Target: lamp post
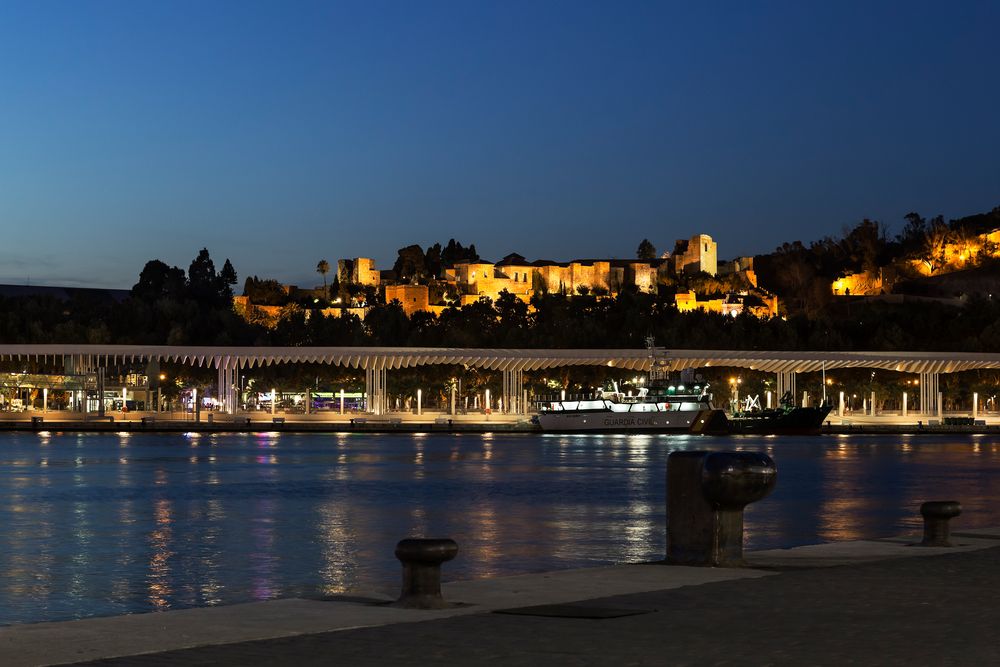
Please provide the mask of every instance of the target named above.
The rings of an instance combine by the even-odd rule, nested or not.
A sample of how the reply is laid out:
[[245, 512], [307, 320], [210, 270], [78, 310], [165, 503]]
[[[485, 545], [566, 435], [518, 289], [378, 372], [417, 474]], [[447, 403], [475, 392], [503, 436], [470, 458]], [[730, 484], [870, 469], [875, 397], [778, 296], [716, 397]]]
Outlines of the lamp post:
[[729, 381], [731, 388], [733, 412], [739, 411], [739, 388], [742, 382], [742, 377], [731, 377]]

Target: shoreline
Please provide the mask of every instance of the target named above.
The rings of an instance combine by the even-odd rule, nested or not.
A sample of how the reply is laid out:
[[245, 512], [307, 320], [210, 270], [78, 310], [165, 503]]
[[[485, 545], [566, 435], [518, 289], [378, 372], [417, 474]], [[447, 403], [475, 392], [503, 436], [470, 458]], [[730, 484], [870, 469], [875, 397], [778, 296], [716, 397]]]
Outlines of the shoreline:
[[[409, 414], [403, 417], [360, 416], [344, 420], [305, 420], [283, 417], [259, 419], [243, 415], [235, 418], [227, 415], [225, 420], [159, 419], [155, 418], [125, 419], [110, 416], [102, 419], [46, 419], [38, 416], [31, 419], [0, 420], [0, 432], [38, 432], [61, 431], [100, 433], [254, 433], [277, 432], [300, 433], [462, 433], [478, 434], [497, 432], [531, 434], [572, 435], [661, 435], [656, 432], [615, 433], [610, 431], [592, 432], [562, 432], [544, 431], [525, 416], [495, 416], [491, 419], [470, 419], [466, 416], [415, 421]], [[951, 434], [974, 435], [1000, 434], [1000, 425], [967, 425], [876, 423], [833, 424], [828, 422], [816, 434], [776, 434], [816, 436], [827, 435], [932, 435]], [[711, 434], [720, 437], [764, 434]], [[685, 433], [667, 435], [690, 435]]]

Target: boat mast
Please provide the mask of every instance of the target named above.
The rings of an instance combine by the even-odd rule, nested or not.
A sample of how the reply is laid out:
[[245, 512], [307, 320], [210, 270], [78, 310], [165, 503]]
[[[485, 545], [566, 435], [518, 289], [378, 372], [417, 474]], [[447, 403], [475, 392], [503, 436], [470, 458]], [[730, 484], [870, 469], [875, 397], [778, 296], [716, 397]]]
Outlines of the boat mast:
[[667, 361], [658, 355], [658, 351], [655, 345], [655, 340], [653, 336], [648, 336], [645, 340], [649, 352], [650, 364], [650, 368], [648, 372], [648, 379], [650, 383], [654, 380], [666, 378], [667, 373], [666, 369], [667, 365]]

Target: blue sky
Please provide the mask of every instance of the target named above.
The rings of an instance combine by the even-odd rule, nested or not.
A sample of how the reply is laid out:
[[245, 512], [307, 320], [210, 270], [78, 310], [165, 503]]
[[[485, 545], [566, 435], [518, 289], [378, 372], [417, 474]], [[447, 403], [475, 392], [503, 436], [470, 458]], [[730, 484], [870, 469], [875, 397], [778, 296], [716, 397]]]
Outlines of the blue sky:
[[1000, 206], [999, 52], [994, 46], [1000, 3], [748, 2], [337, 2], [29, 1], [0, 1], [0, 282], [130, 287], [145, 261], [155, 258], [185, 267], [205, 245], [219, 264], [229, 256], [239, 272], [311, 285], [318, 260], [363, 255], [389, 268], [399, 246], [457, 239], [495, 260], [514, 250], [532, 259], [632, 255], [644, 236], [664, 251], [678, 238], [709, 232], [725, 257], [768, 251], [787, 239], [815, 240], [870, 216], [897, 230], [908, 211], [957, 217]]

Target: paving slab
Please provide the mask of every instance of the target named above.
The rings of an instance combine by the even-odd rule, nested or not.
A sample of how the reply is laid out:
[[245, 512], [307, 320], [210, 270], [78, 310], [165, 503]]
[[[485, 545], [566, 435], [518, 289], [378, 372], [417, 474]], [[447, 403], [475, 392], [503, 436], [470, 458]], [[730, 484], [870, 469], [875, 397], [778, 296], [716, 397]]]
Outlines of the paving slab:
[[90, 667], [255, 666], [289, 664], [303, 667], [326, 665], [422, 667], [437, 665], [499, 665], [511, 667], [654, 665], [661, 666], [768, 665], [779, 666], [906, 665], [1000, 665], [1000, 640], [995, 631], [999, 618], [994, 595], [1000, 583], [1000, 546], [994, 548], [877, 561], [844, 567], [789, 570], [773, 576], [745, 578], [586, 601], [582, 604], [605, 609], [645, 609], [648, 613], [616, 617], [554, 617], [481, 613], [419, 623], [400, 624], [96, 661]]
[[766, 576], [772, 573], [751, 570], [675, 567], [654, 564], [613, 566], [448, 583], [442, 586], [444, 598], [462, 606], [430, 611], [394, 608], [381, 603], [393, 600], [390, 596], [372, 592], [322, 601], [294, 599], [79, 620], [65, 622], [16, 625], [0, 628], [0, 665], [7, 667], [64, 663], [108, 657], [160, 652], [191, 647], [336, 631], [361, 627], [415, 622], [486, 612], [496, 609], [537, 604], [557, 604], [590, 598], [691, 586], [718, 581]]
[[957, 531], [952, 531], [951, 535], [956, 538], [973, 537], [984, 539], [1000, 539], [1000, 528], [982, 528], [978, 529], [964, 529]]
[[[198, 664], [203, 657], [211, 664], [274, 664], [275, 651], [340, 640], [329, 639], [335, 634], [355, 635], [364, 628], [394, 628], [395, 650], [441, 624], [463, 617], [498, 618], [490, 611], [540, 605], [581, 604], [609, 609], [637, 609], [659, 613], [692, 592], [724, 586], [731, 606], [742, 586], [760, 599], [788, 587], [784, 582], [771, 587], [770, 583], [805, 576], [818, 591], [828, 582], [845, 580], [849, 589], [854, 580], [838, 571], [905, 562], [914, 563], [959, 558], [985, 552], [1000, 553], [996, 539], [961, 537], [961, 546], [949, 549], [909, 546], [915, 539], [912, 535], [880, 540], [834, 543], [749, 553], [746, 558], [753, 567], [729, 569], [670, 566], [659, 563], [612, 566], [449, 583], [442, 587], [446, 599], [462, 605], [442, 610], [426, 611], [401, 609], [381, 604], [392, 598], [384, 595], [343, 596], [326, 601], [294, 599], [63, 622], [19, 625], [0, 628], [0, 664], [9, 667], [74, 663], [106, 658], [114, 665], [147, 664]], [[498, 630], [481, 629], [476, 632], [500, 632], [509, 621], [492, 621], [486, 625]], [[935, 580], [928, 583], [939, 594], [948, 594], [947, 585]], [[558, 662], [570, 655], [580, 658], [572, 642]], [[1000, 583], [1000, 567], [990, 576], [991, 585]], [[920, 565], [926, 572], [938, 572], [939, 564]], [[832, 600], [843, 594], [839, 589], [827, 591]], [[421, 626], [416, 635], [403, 627], [410, 625]], [[628, 649], [609, 647], [613, 654]], [[825, 603], [823, 594], [812, 603]], [[626, 621], [618, 617], [601, 623]], [[779, 596], [773, 603], [784, 605]], [[213, 645], [223, 653], [212, 653]], [[505, 638], [514, 642], [517, 634]]]
[[865, 540], [809, 545], [786, 549], [763, 550], [749, 553], [746, 557], [748, 567], [770, 569], [811, 568], [851, 565], [888, 559], [918, 557], [977, 550], [996, 546], [996, 542], [987, 538], [955, 537], [952, 547], [920, 547], [921, 536], [908, 535], [876, 540]]

